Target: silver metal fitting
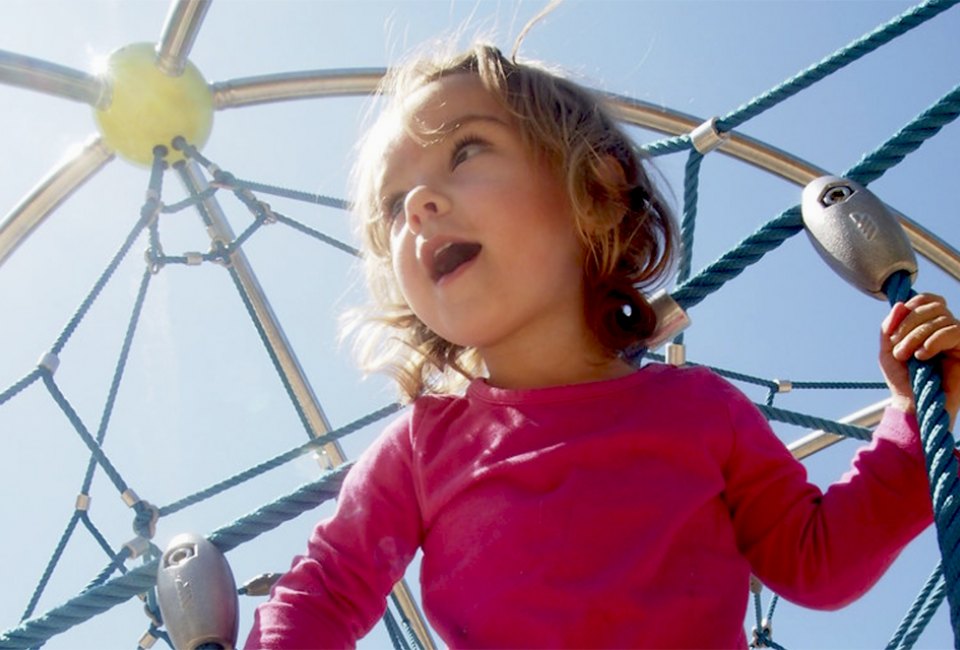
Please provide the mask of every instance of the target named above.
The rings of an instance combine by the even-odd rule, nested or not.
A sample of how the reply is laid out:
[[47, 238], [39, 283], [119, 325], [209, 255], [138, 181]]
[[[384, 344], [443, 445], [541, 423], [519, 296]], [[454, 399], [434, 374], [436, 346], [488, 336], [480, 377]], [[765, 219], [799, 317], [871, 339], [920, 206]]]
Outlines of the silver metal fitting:
[[154, 636], [148, 631], [142, 636], [138, 642], [138, 648], [144, 650], [148, 650], [154, 646], [158, 638]]
[[786, 380], [774, 379], [774, 383], [776, 384], [778, 389], [778, 393], [784, 393], [791, 392], [793, 387], [792, 385], [792, 381]]
[[668, 364], [679, 367], [685, 365], [686, 361], [685, 348], [684, 344], [667, 343], [665, 350], [665, 359]]
[[142, 536], [138, 536], [124, 544], [124, 547], [130, 551], [130, 559], [135, 559], [146, 553], [150, 548], [150, 541]]
[[184, 255], [186, 259], [186, 264], [190, 266], [196, 266], [200, 265], [203, 261], [203, 254], [199, 252], [195, 251], [185, 252]]
[[139, 503], [140, 499], [136, 493], [131, 489], [127, 489], [121, 494], [121, 498], [128, 507], [132, 507]]
[[162, 267], [163, 266], [161, 262], [155, 260], [153, 256], [153, 251], [148, 247], [144, 252], [144, 259], [148, 266], [150, 273], [154, 275], [158, 274]]
[[321, 469], [326, 471], [334, 469], [335, 465], [333, 460], [325, 450], [321, 449], [313, 452], [314, 460], [317, 462]]
[[38, 362], [38, 366], [49, 371], [51, 375], [55, 373], [59, 367], [60, 361], [58, 356], [51, 352], [49, 352], [44, 354]]
[[283, 574], [275, 573], [265, 573], [254, 577], [243, 584], [240, 590], [244, 595], [251, 596], [264, 596], [269, 594], [270, 590], [273, 586], [280, 578]]
[[802, 196], [803, 221], [813, 246], [833, 270], [849, 283], [864, 292], [879, 299], [884, 299], [883, 286], [895, 272], [906, 271], [914, 280], [917, 273], [917, 260], [909, 239], [897, 220], [880, 200], [860, 184], [850, 180], [832, 176], [825, 176], [814, 180], [805, 187]]
[[721, 144], [729, 137], [727, 133], [720, 133], [717, 128], [717, 118], [713, 117], [708, 120], [697, 127], [690, 133], [690, 139], [695, 150], [701, 154], [705, 155], [716, 148]]
[[89, 511], [91, 500], [90, 495], [82, 493], [77, 496], [75, 504], [75, 510], [85, 512]]
[[756, 576], [751, 574], [749, 584], [749, 589], [752, 594], [761, 594], [763, 590], [763, 583]]
[[176, 650], [192, 650], [204, 644], [218, 644], [225, 649], [232, 650], [236, 643], [239, 623], [237, 594], [234, 579], [227, 561], [217, 547], [200, 535], [186, 533], [177, 536], [171, 541], [160, 560], [157, 577], [157, 589], [158, 601], [165, 625]]
[[691, 321], [686, 313], [666, 290], [661, 290], [650, 298], [650, 304], [657, 316], [657, 323], [655, 332], [645, 343], [649, 350], [653, 350], [658, 348], [688, 327]]

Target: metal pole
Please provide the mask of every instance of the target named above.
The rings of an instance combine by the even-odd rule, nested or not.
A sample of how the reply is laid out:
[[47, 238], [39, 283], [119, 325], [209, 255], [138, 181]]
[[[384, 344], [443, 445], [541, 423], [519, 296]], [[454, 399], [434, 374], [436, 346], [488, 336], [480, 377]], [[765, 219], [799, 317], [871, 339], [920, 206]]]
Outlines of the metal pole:
[[[821, 430], [817, 430], [798, 440], [788, 445], [788, 449], [799, 461], [845, 439], [847, 437]], [[868, 427], [875, 426], [881, 420], [884, 409], [889, 405], [890, 400], [886, 399], [863, 408], [839, 420], [840, 423]]]
[[[311, 436], [317, 437], [329, 431], [330, 426], [308, 381], [243, 251], [237, 248], [230, 256], [230, 262], [238, 277], [245, 293], [253, 305], [258, 322], [265, 332], [272, 350], [279, 360], [284, 375], [309, 423]], [[403, 580], [394, 585], [393, 593], [401, 609], [409, 621], [423, 648], [427, 650], [435, 650], [435, 646], [409, 588]], [[199, 206], [211, 224], [208, 228], [212, 240], [228, 243], [234, 240], [235, 236], [216, 199], [209, 196]], [[208, 186], [200, 166], [193, 159], [175, 166], [189, 192], [196, 194], [205, 190]], [[338, 466], [346, 460], [339, 444], [335, 441], [324, 446], [323, 451], [331, 466]]]
[[211, 0], [173, 0], [166, 19], [157, 48], [157, 55], [156, 66], [166, 75], [172, 77], [180, 76], [185, 68], [188, 56], [209, 6]]
[[93, 136], [70, 156], [65, 158], [60, 164], [11, 210], [0, 225], [0, 266], [29, 234], [41, 224], [52, 211], [86, 181], [113, 159], [114, 155], [98, 136]]
[[[354, 69], [292, 72], [238, 79], [211, 84], [216, 110], [248, 105], [317, 97], [363, 95], [375, 92], [386, 69], [362, 68]], [[801, 186], [829, 172], [806, 161], [753, 138], [736, 132], [732, 132], [716, 149], [724, 154], [748, 163]], [[705, 122], [701, 118], [639, 100], [618, 95], [606, 94], [615, 114], [625, 122], [670, 135], [687, 134]], [[956, 279], [960, 281], [960, 252], [894, 208], [888, 206], [901, 223], [917, 252]]]
[[44, 60], [0, 50], [0, 83], [2, 83], [85, 103], [93, 107], [102, 108], [107, 101], [104, 85], [100, 79], [87, 73]]

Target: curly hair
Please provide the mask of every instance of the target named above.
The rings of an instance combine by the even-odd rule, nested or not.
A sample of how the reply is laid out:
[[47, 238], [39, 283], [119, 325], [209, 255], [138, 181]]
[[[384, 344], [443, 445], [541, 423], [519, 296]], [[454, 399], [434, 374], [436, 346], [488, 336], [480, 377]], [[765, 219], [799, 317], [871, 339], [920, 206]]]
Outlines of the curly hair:
[[385, 122], [401, 113], [403, 98], [424, 85], [454, 74], [475, 74], [489, 93], [516, 121], [524, 144], [534, 154], [542, 157], [565, 187], [579, 235], [586, 249], [583, 272], [586, 323], [605, 351], [613, 358], [629, 347], [642, 344], [656, 329], [656, 317], [643, 292], [665, 280], [672, 267], [676, 226], [670, 210], [648, 177], [642, 156], [606, 108], [602, 97], [540, 64], [508, 60], [496, 47], [479, 43], [460, 55], [422, 57], [390, 71], [379, 88], [390, 102], [361, 145], [353, 177], [354, 210], [360, 221], [366, 279], [373, 302], [367, 309], [353, 313], [347, 328], [356, 335], [359, 360], [365, 371], [387, 371], [397, 382], [404, 398], [410, 401], [425, 393], [455, 392], [469, 379], [482, 372], [482, 363], [475, 350], [451, 343], [428, 329], [407, 304], [391, 268], [389, 227], [381, 216], [380, 198], [376, 193], [376, 179], [384, 145]]

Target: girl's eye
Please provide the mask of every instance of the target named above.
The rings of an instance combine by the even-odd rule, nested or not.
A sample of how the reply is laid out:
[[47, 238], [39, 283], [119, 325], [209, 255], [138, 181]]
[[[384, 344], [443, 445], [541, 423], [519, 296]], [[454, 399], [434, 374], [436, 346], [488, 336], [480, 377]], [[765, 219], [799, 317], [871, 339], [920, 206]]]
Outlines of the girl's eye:
[[476, 136], [467, 136], [455, 142], [451, 159], [451, 167], [454, 168], [472, 157], [484, 149], [487, 145], [486, 141]]
[[387, 221], [392, 221], [402, 214], [404, 210], [405, 193], [398, 193], [383, 199], [381, 211]]

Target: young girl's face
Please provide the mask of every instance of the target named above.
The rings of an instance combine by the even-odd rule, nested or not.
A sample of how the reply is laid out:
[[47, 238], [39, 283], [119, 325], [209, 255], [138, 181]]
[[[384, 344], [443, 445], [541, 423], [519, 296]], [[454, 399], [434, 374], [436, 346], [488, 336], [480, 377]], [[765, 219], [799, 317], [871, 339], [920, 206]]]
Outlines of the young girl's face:
[[382, 218], [388, 222], [393, 270], [403, 294], [412, 310], [431, 330], [452, 343], [476, 348], [492, 372], [491, 357], [527, 348], [557, 352], [553, 345], [563, 345], [584, 334], [582, 271], [584, 248], [577, 234], [567, 194], [554, 172], [525, 146], [514, 118], [486, 91], [477, 77], [463, 72], [424, 85], [409, 96], [390, 124], [376, 191], [381, 200]]

